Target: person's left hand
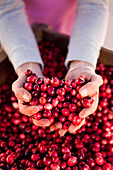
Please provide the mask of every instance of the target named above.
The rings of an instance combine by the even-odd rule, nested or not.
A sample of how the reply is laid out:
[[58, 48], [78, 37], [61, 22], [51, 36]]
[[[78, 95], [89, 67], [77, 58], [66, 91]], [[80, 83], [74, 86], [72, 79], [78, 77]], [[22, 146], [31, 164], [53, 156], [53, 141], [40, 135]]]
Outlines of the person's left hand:
[[[79, 92], [83, 98], [84, 97], [89, 96], [93, 98], [94, 101], [90, 108], [84, 108], [79, 114], [80, 117], [83, 118], [84, 118], [79, 126], [75, 126], [72, 124], [70, 125], [69, 130], [70, 133], [74, 133], [76, 131], [81, 128], [81, 127], [85, 122], [85, 118], [95, 112], [96, 108], [97, 108], [98, 102], [99, 96], [98, 98], [99, 91], [99, 87], [102, 85], [103, 81], [101, 77], [102, 76], [97, 75], [93, 69], [91, 69], [84, 67], [79, 67], [71, 71], [69, 69], [68, 71], [65, 78], [67, 80], [77, 79], [78, 78], [82, 75], [86, 76], [85, 77], [89, 82], [80, 89]], [[68, 131], [63, 129], [62, 128], [62, 123], [58, 123], [60, 122], [56, 123], [54, 124], [56, 125], [51, 126], [51, 129], [52, 131], [58, 128], [59, 130], [60, 128], [59, 132], [60, 136], [62, 136]], [[82, 63], [82, 65], [87, 65], [83, 63]]]

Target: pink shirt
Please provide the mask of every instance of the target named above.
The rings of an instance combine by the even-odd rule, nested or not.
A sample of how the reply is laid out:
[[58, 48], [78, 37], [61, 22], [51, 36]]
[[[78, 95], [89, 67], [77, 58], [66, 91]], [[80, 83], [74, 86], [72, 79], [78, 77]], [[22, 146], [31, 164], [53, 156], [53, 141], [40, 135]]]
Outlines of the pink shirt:
[[36, 23], [47, 24], [51, 26], [53, 30], [66, 34], [70, 35], [72, 28], [74, 20], [76, 8], [77, 6], [77, 0], [24, 0], [26, 5], [26, 10], [30, 24]]

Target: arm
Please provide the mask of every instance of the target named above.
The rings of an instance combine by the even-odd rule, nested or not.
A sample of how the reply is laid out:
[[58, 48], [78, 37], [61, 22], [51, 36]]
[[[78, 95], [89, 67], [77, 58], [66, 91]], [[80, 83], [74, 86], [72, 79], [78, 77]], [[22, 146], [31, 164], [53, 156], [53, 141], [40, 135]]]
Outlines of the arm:
[[[80, 89], [80, 93], [82, 97], [91, 96], [94, 100], [94, 102], [90, 108], [86, 108], [82, 110], [79, 114], [80, 118], [85, 118], [91, 114], [96, 110], [98, 103], [98, 98], [99, 88], [102, 84], [103, 82], [101, 77], [95, 73], [95, 69], [100, 50], [102, 45], [103, 45], [105, 37], [108, 18], [108, 12], [109, 0], [78, 0], [78, 5], [77, 12], [72, 32], [70, 39], [70, 42], [68, 48], [68, 52], [65, 64], [69, 69], [65, 79], [70, 79], [77, 78], [81, 75], [84, 75], [90, 82], [88, 83]], [[69, 131], [72, 133], [79, 129], [83, 124], [85, 122], [82, 122], [80, 126], [76, 127], [70, 124]], [[61, 128], [58, 132], [63, 135], [67, 132]], [[89, 66], [87, 67], [78, 67], [80, 66]]]
[[24, 73], [26, 69], [30, 69], [37, 74], [37, 77], [39, 77], [43, 78], [42, 72], [40, 66], [41, 64], [43, 67], [43, 63], [41, 58], [40, 55], [37, 44], [31, 29], [28, 23], [26, 15], [24, 9], [24, 4], [22, 0], [0, 0], [0, 41], [4, 49], [13, 65], [18, 76], [18, 79], [13, 83], [12, 88], [18, 100], [20, 112], [26, 115], [30, 116], [36, 113], [39, 109], [35, 106], [31, 106], [23, 105], [23, 101], [27, 101], [26, 102], [30, 101], [31, 97], [30, 93], [26, 90], [23, 87], [23, 83], [25, 82], [26, 78], [24, 74]]
[[43, 67], [43, 63], [38, 49], [37, 44], [31, 29], [28, 23], [26, 15], [24, 9], [24, 4], [22, 0], [1, 0], [0, 3], [0, 41], [11, 62], [16, 70], [17, 70], [18, 67], [25, 63], [30, 62], [38, 63], [42, 65]]
[[91, 64], [95, 67], [96, 67], [96, 65], [100, 50], [104, 42], [106, 32], [108, 17], [109, 0], [83, 0], [78, 0], [78, 5], [77, 12], [72, 32], [68, 49], [68, 54], [65, 63], [67, 67], [68, 65], [68, 63], [73, 60], [78, 60], [87, 62]]

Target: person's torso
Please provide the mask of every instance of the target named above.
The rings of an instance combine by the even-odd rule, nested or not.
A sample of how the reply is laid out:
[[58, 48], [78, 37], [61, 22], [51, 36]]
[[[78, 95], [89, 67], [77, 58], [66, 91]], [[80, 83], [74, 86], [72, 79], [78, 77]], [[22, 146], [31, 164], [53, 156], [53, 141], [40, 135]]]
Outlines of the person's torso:
[[51, 26], [53, 30], [69, 35], [72, 29], [74, 19], [75, 15], [75, 13], [77, 5], [77, 0], [31, 0], [24, 0], [26, 5], [26, 10], [29, 20], [30, 24], [36, 23], [40, 23], [47, 24]]

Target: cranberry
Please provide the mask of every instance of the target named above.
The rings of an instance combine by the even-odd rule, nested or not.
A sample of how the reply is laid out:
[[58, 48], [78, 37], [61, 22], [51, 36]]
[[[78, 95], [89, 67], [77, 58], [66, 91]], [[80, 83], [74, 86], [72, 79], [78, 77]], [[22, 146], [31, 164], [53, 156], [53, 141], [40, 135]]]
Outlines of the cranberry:
[[8, 155], [6, 158], [6, 162], [8, 165], [12, 165], [14, 162], [14, 157], [12, 155]]
[[34, 162], [38, 161], [40, 159], [40, 155], [38, 154], [34, 154], [31, 156], [31, 160]]
[[66, 117], [62, 115], [61, 115], [59, 117], [59, 122], [63, 123], [64, 121], [65, 123]]
[[44, 106], [44, 109], [48, 110], [52, 110], [52, 104], [48, 103], [47, 102]]
[[68, 130], [70, 125], [70, 123], [71, 122], [67, 121], [63, 124], [63, 129]]
[[42, 116], [42, 115], [39, 111], [37, 114], [36, 112], [33, 116], [34, 119], [39, 120]]
[[103, 157], [99, 156], [98, 155], [95, 159], [96, 163], [99, 165], [103, 165], [105, 161], [104, 161]]
[[23, 87], [29, 91], [31, 91], [33, 86], [32, 83], [25, 83], [24, 85], [25, 86]]
[[51, 170], [60, 170], [60, 166], [57, 164], [54, 163], [50, 165]]
[[57, 163], [61, 162], [60, 161], [58, 157], [59, 156], [53, 156], [52, 158], [52, 162]]
[[28, 69], [28, 70], [25, 71], [25, 74], [27, 77], [31, 75], [32, 73], [32, 71]]
[[34, 83], [36, 79], [36, 76], [32, 75], [28, 77], [27, 78], [27, 82], [32, 83]]
[[93, 101], [94, 100], [89, 97], [82, 99], [82, 105], [87, 108], [89, 108], [93, 102]]
[[96, 166], [95, 165], [94, 170], [102, 170], [102, 168], [98, 166]]
[[79, 169], [82, 170], [90, 170], [90, 168], [86, 163], [82, 162], [80, 162], [79, 165]]
[[49, 78], [45, 78], [44, 80], [44, 84], [48, 85], [50, 83], [50, 79]]
[[109, 163], [105, 163], [102, 168], [102, 170], [111, 170], [111, 164]]
[[39, 85], [41, 85], [43, 83], [43, 79], [41, 78], [39, 78], [35, 80], [35, 83]]
[[88, 158], [87, 161], [87, 162], [91, 168], [95, 166], [95, 162], [92, 158]]
[[52, 101], [52, 106], [55, 107], [58, 105], [59, 101], [57, 98], [54, 98]]
[[69, 104], [69, 109], [71, 112], [75, 112], [77, 108], [78, 107], [74, 104]]
[[42, 105], [46, 104], [46, 98], [44, 97], [40, 97], [39, 100], [40, 104]]
[[36, 84], [36, 85], [33, 86], [33, 89], [38, 92], [40, 91], [40, 86]]
[[43, 163], [47, 166], [49, 166], [51, 163], [51, 158], [49, 157], [44, 157], [43, 159]]
[[48, 90], [47, 89], [47, 85], [46, 84], [42, 84], [41, 86], [41, 90], [44, 91]]
[[52, 81], [50, 81], [52, 86], [55, 87], [59, 86], [59, 80], [55, 77], [50, 80]]
[[54, 96], [55, 92], [55, 91], [54, 87], [50, 86], [49, 86], [47, 90], [47, 91], [50, 96]]
[[64, 116], [68, 116], [70, 112], [69, 109], [65, 108], [64, 107], [61, 111]]
[[75, 156], [71, 156], [68, 160], [67, 162], [68, 166], [75, 166], [73, 165], [77, 164], [77, 158]]
[[67, 164], [67, 163], [63, 161], [62, 163], [61, 161], [61, 168], [64, 169], [66, 168]]
[[76, 115], [76, 117], [75, 115], [72, 121], [73, 125], [76, 126], [80, 125], [81, 121], [81, 118], [80, 117]]

